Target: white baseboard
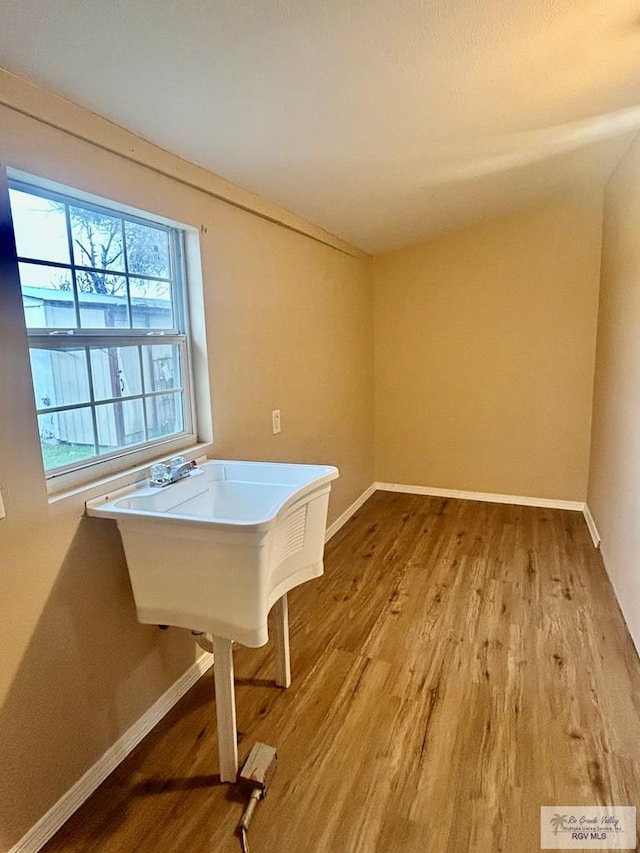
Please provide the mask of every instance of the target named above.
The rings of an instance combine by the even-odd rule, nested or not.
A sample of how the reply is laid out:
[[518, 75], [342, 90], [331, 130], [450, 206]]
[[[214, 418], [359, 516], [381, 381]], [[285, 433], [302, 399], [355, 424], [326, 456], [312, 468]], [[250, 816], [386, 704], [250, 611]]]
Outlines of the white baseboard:
[[213, 655], [204, 653], [107, 751], [48, 811], [8, 853], [37, 853], [74, 812], [78, 809], [107, 777], [141, 741], [145, 736], [213, 664]]
[[455, 490], [404, 484], [381, 482], [374, 482], [326, 529], [325, 542], [330, 540], [368, 499], [377, 490], [401, 493], [508, 504], [582, 512], [595, 548], [599, 548], [601, 540], [589, 508], [585, 502], [512, 495]]
[[333, 537], [378, 488], [378, 484], [372, 483], [331, 525], [327, 527], [325, 534], [325, 542], [327, 542]]
[[600, 547], [601, 539], [594, 520], [589, 508], [586, 502], [583, 509], [583, 514], [592, 539], [594, 546], [596, 549]]
[[628, 603], [631, 600], [628, 595], [621, 595], [619, 591], [616, 577], [609, 569], [610, 564], [606, 554], [605, 548], [601, 545], [600, 549], [602, 561], [613, 590], [627, 630], [631, 638], [638, 656], [640, 659], [640, 633], [632, 631], [627, 616], [627, 611]]
[[502, 494], [455, 490], [393, 483], [378, 482], [374, 484], [376, 490], [388, 491], [458, 499], [499, 503], [577, 511], [583, 511], [585, 504], [580, 501], [571, 501]]

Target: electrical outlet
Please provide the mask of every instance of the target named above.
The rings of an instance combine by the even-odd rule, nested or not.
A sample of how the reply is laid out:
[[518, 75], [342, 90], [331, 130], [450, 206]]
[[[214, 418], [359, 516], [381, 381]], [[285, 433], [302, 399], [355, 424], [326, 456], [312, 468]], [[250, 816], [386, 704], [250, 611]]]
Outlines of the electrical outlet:
[[272, 431], [274, 435], [281, 433], [281, 414], [279, 409], [272, 411]]

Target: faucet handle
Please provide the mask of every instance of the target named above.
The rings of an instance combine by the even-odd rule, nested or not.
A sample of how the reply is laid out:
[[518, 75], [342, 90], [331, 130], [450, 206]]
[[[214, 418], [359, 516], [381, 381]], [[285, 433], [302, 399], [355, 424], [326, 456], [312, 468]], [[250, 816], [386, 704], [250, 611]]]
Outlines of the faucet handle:
[[160, 462], [151, 465], [150, 470], [151, 483], [155, 484], [164, 484], [170, 477], [170, 467], [165, 463]]
[[168, 463], [157, 463], [151, 466], [150, 471], [151, 476], [150, 485], [155, 486], [166, 486], [176, 482], [181, 479], [187, 477], [196, 466], [195, 462], [189, 462], [182, 456], [178, 456], [170, 459]]

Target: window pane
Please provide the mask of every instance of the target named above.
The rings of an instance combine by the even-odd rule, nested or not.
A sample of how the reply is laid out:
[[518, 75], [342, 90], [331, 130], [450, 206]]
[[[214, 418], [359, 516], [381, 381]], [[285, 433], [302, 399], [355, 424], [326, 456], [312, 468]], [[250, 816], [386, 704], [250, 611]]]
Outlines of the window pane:
[[76, 276], [80, 309], [80, 318], [81, 326], [86, 329], [107, 328], [129, 328], [129, 315], [127, 299], [126, 277], [113, 275], [77, 271]]
[[70, 263], [64, 204], [14, 189], [10, 189], [10, 200], [17, 252], [18, 256], [63, 263]]
[[61, 467], [96, 456], [93, 434], [93, 423], [90, 409], [86, 407], [63, 412], [52, 412], [38, 415], [38, 423], [45, 470]]
[[122, 347], [106, 346], [91, 349], [91, 365], [95, 400], [102, 400], [124, 396], [139, 395], [142, 391], [139, 350], [138, 346], [126, 346]]
[[182, 394], [164, 394], [145, 399], [149, 440], [183, 432]]
[[96, 407], [96, 413], [98, 429], [98, 437], [101, 453], [107, 453], [134, 444], [145, 442], [144, 420], [142, 399], [113, 403], [103, 404]]
[[146, 345], [142, 347], [142, 357], [144, 376], [145, 393], [149, 393], [177, 388], [181, 387], [180, 354], [180, 347], [175, 345], [160, 344], [156, 345]]
[[122, 221], [119, 217], [115, 217], [96, 211], [80, 207], [70, 206], [70, 213], [73, 243], [74, 261], [77, 265], [106, 270], [124, 271], [124, 258], [122, 234]]
[[171, 329], [175, 327], [172, 302], [172, 292], [170, 282], [161, 282], [135, 278], [130, 278], [131, 303], [133, 318], [132, 324], [134, 328], [156, 328]]
[[125, 221], [125, 228], [128, 271], [132, 273], [161, 278], [171, 278], [171, 273], [169, 237], [168, 232], [129, 221]]
[[47, 349], [31, 348], [30, 352], [31, 368], [37, 409], [71, 405], [89, 402], [90, 398], [89, 383], [86, 360], [86, 351], [82, 349]]
[[34, 264], [20, 263], [19, 270], [27, 328], [76, 328], [76, 319], [73, 290], [70, 271], [65, 269]]

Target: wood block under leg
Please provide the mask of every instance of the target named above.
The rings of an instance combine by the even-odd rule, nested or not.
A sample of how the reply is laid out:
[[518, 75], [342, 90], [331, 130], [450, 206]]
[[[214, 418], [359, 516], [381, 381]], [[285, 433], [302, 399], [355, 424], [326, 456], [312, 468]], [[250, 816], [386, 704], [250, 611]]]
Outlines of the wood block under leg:
[[288, 607], [287, 595], [285, 594], [278, 600], [274, 606], [275, 624], [274, 622], [275, 636], [276, 672], [276, 684], [287, 689], [291, 683]]
[[220, 777], [222, 782], [235, 782], [238, 769], [238, 761], [234, 677], [232, 650], [232, 644], [230, 640], [213, 636], [214, 674], [219, 754]]

